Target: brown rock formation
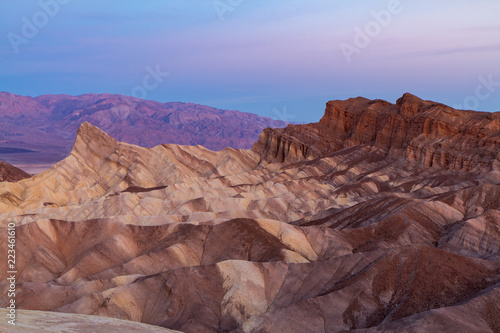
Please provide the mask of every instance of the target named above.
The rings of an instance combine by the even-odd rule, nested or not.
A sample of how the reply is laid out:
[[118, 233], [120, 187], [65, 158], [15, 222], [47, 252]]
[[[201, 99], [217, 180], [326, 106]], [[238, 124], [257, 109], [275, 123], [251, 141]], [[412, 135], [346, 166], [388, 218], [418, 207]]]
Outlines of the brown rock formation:
[[[119, 318], [189, 332], [499, 332], [500, 248], [500, 173], [498, 169], [498, 114], [462, 112], [406, 94], [394, 105], [387, 102], [362, 99], [330, 102], [320, 123], [265, 130], [252, 150], [227, 149], [215, 152], [199, 146], [161, 145], [148, 149], [120, 142], [88, 123], [81, 125], [71, 154], [48, 171], [16, 183], [0, 183], [0, 234], [5, 236], [6, 223], [16, 223], [17, 308]], [[0, 295], [6, 295], [6, 263], [0, 260]], [[7, 252], [7, 242], [0, 242], [0, 253]], [[0, 306], [4, 307], [9, 298], [1, 296]]]
[[324, 117], [317, 123], [304, 126], [290, 125], [285, 129], [266, 129], [252, 149], [262, 155], [264, 161], [271, 161], [300, 160], [304, 158], [314, 158], [349, 147], [367, 145], [372, 150], [381, 149], [392, 155], [402, 155], [410, 161], [415, 161], [427, 167], [442, 167], [460, 170], [468, 170], [476, 168], [500, 171], [500, 113], [477, 112], [456, 110], [442, 104], [422, 100], [415, 96], [407, 93], [394, 105], [382, 100], [370, 100], [359, 97], [345, 101], [328, 101]]
[[0, 182], [14, 182], [31, 177], [32, 176], [20, 169], [1, 161], [0, 162]]

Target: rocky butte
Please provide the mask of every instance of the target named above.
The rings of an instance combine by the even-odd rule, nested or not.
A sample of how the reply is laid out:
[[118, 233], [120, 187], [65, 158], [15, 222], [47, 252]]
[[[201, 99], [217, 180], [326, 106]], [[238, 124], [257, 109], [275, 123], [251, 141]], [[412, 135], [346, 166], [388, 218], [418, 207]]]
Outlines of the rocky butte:
[[[3, 230], [10, 222], [17, 223], [17, 306], [33, 318], [57, 311], [65, 316], [92, 315], [132, 321], [183, 332], [500, 332], [500, 113], [461, 111], [406, 94], [395, 103], [361, 98], [328, 102], [324, 117], [316, 124], [290, 125], [284, 129], [265, 129], [251, 150], [224, 149], [214, 152], [203, 147], [166, 144], [145, 148], [117, 141], [90, 123], [81, 124], [71, 154], [47, 171], [24, 180], [0, 183], [0, 218]], [[0, 261], [0, 289], [5, 296], [6, 261]], [[89, 329], [89, 317], [78, 321], [80, 329]], [[9, 299], [2, 295], [0, 305], [4, 307]], [[0, 243], [2, 253], [6, 253], [6, 242]]]

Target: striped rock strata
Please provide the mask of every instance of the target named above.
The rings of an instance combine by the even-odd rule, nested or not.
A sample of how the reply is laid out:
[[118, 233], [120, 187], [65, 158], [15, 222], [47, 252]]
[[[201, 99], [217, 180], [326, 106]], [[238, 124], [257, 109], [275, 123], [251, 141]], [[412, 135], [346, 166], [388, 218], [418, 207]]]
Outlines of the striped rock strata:
[[[113, 317], [186, 332], [431, 332], [500, 332], [500, 180], [498, 166], [498, 115], [461, 111], [406, 95], [395, 104], [359, 99], [330, 102], [320, 123], [265, 130], [252, 150], [225, 149], [216, 153], [199, 146], [160, 145], [149, 149], [118, 142], [90, 124], [81, 125], [72, 153], [48, 171], [15, 183], [0, 183], [0, 234], [6, 235], [7, 223], [16, 223], [17, 305], [22, 309]], [[6, 262], [0, 262], [0, 295], [6, 295], [9, 286], [5, 282]], [[7, 243], [1, 242], [0, 253], [7, 253]], [[1, 296], [0, 306], [5, 307], [9, 298]]]

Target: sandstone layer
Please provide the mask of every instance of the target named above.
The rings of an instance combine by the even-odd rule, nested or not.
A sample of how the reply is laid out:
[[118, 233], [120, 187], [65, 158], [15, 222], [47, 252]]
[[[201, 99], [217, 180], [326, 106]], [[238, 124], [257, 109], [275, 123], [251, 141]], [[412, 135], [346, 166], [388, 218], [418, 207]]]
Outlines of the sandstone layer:
[[416, 162], [427, 167], [439, 167], [460, 170], [500, 168], [500, 159], [498, 155], [500, 143], [500, 113], [479, 112], [456, 110], [442, 104], [422, 100], [406, 92], [395, 105], [383, 100], [370, 100], [360, 97], [342, 101], [331, 101], [327, 103], [325, 114], [319, 123], [289, 126], [285, 129], [266, 129], [252, 149], [264, 155], [264, 160], [281, 162], [320, 157], [349, 147], [366, 146], [372, 150], [381, 149], [390, 155], [403, 156], [406, 160]]
[[[111, 317], [187, 332], [500, 332], [500, 229], [499, 114], [460, 111], [406, 94], [396, 104], [359, 98], [328, 103], [325, 115], [319, 123], [264, 130], [252, 150], [225, 149], [215, 152], [200, 146], [162, 145], [147, 149], [118, 141], [86, 122], [80, 127], [71, 155], [47, 171], [16, 183], [0, 183], [0, 232], [5, 238], [7, 223], [16, 223], [17, 257], [17, 305], [22, 309]], [[0, 279], [5, 282], [6, 262], [0, 262]], [[0, 282], [0, 295], [6, 295], [7, 283]], [[0, 252], [7, 252], [7, 243], [0, 243]], [[1, 297], [0, 306], [4, 307], [9, 299]]]

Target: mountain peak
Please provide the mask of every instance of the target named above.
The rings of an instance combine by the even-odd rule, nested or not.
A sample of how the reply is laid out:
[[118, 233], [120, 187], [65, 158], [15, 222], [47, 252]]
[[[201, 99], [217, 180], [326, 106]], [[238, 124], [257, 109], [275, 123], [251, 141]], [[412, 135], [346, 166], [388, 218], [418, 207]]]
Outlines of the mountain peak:
[[399, 99], [411, 99], [420, 101], [424, 101], [422, 99], [417, 96], [412, 94], [408, 92], [407, 92], [405, 93], [404, 93], [402, 97]]
[[77, 134], [73, 148], [73, 152], [86, 152], [90, 151], [95, 153], [96, 152], [103, 152], [116, 146], [118, 142], [117, 140], [113, 138], [104, 131], [88, 122], [83, 122], [78, 129]]
[[77, 133], [77, 138], [80, 137], [85, 139], [87, 138], [104, 137], [107, 141], [108, 139], [115, 140], [109, 136], [106, 132], [99, 128], [86, 121], [79, 126]]
[[426, 106], [432, 104], [432, 102], [422, 100], [422, 99], [414, 95], [407, 92], [402, 97], [397, 100], [396, 105], [396, 109], [401, 115], [405, 116], [409, 116], [411, 117], [417, 114], [426, 110]]

